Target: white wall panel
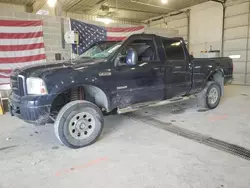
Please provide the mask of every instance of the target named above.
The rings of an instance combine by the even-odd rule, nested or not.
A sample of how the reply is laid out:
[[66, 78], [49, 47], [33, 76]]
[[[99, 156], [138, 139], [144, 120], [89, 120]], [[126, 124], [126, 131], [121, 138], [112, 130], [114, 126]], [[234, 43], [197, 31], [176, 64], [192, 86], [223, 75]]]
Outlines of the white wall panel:
[[7, 10], [11, 12], [26, 12], [25, 10], [25, 6], [23, 5], [17, 5], [5, 3], [0, 2], [0, 7], [1, 11], [3, 10]]
[[222, 8], [221, 4], [213, 2], [209, 1], [211, 2], [203, 3], [203, 4], [192, 7], [191, 6], [190, 25], [190, 50], [194, 55], [196, 57], [200, 57], [201, 53], [200, 52], [205, 50], [209, 50], [209, 47], [212, 46], [213, 50], [221, 50], [222, 36], [222, 29], [223, 11], [222, 13], [223, 8]]
[[248, 80], [248, 74], [247, 74], [250, 70], [247, 65], [250, 65], [248, 62], [250, 61], [250, 39], [248, 38], [250, 33], [249, 28], [249, 1], [245, 2], [241, 0], [229, 0], [226, 5], [226, 13], [224, 33], [224, 56], [234, 55], [238, 55], [242, 56], [238, 59], [233, 59], [234, 67], [234, 79], [233, 84], [250, 84]]
[[224, 41], [224, 51], [237, 51], [246, 49], [247, 41], [246, 39], [237, 39], [233, 40], [228, 40]]
[[201, 51], [208, 51], [210, 50], [210, 46], [211, 46], [213, 50], [217, 50], [221, 48], [221, 42], [209, 42], [205, 43], [195, 44], [190, 44], [190, 53], [193, 53], [195, 57], [200, 57]]
[[245, 64], [246, 60], [246, 51], [245, 50], [243, 51], [225, 51], [224, 54], [225, 57], [229, 57], [231, 55], [240, 55], [240, 58], [238, 59], [234, 59], [238, 62], [244, 62]]
[[225, 29], [230, 28], [244, 26], [248, 25], [248, 14], [241, 14], [243, 15], [239, 15], [225, 18]]
[[248, 61], [250, 61], [250, 48], [248, 48]]
[[233, 16], [241, 14], [248, 13], [249, 11], [249, 9], [248, 2], [246, 2], [244, 3], [238, 4], [231, 6], [228, 7], [227, 6], [225, 15], [226, 17]]
[[250, 74], [250, 60], [247, 64], [247, 73]]
[[235, 5], [239, 5], [240, 4], [249, 2], [249, 0], [227, 0], [226, 3], [226, 7], [234, 6]]
[[180, 36], [187, 36], [188, 34], [188, 28], [186, 25], [185, 27], [177, 28], [178, 31]]
[[173, 20], [168, 22], [168, 27], [171, 28], [175, 28], [184, 27], [188, 25], [188, 23], [187, 25], [188, 21], [187, 18], [182, 18], [184, 19]]
[[164, 22], [164, 20], [158, 20], [153, 22], [150, 24], [150, 27], [154, 27], [160, 25], [162, 25], [160, 24]]
[[156, 25], [152, 25], [149, 27], [156, 28], [161, 28], [161, 24], [154, 24]]
[[175, 16], [166, 17], [163, 19], [151, 22], [150, 27], [153, 28], [160, 28], [169, 29], [177, 31], [177, 32], [176, 36], [180, 36], [187, 40], [188, 32], [188, 22], [187, 15], [183, 13]]
[[250, 74], [247, 74], [246, 79], [246, 84], [249, 85], [250, 85]]
[[246, 26], [242, 26], [244, 27], [238, 27], [234, 28], [226, 29], [224, 35], [224, 40], [230, 39], [245, 38], [247, 37], [248, 31], [248, 27]]
[[244, 62], [240, 62], [234, 61], [234, 74], [239, 74], [237, 73], [244, 74], [246, 73], [245, 67], [246, 68], [245, 66], [247, 64]]
[[176, 30], [163, 28], [159, 28], [145, 27], [145, 28], [144, 32], [148, 34], [155, 34], [166, 37], [176, 37], [178, 35], [178, 31]]
[[235, 72], [234, 77], [233, 84], [245, 84], [245, 74], [236, 74]]
[[[250, 51], [250, 39], [249, 37], [248, 40], [248, 48]], [[250, 35], [248, 36], [250, 37]]]
[[187, 41], [188, 40], [188, 36], [180, 36], [184, 38], [183, 39]]

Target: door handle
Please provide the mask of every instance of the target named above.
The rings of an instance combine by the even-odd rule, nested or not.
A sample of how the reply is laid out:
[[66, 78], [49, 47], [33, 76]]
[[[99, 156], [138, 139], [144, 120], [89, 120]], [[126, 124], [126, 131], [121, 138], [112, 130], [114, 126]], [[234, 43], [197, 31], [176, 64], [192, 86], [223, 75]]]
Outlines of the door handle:
[[164, 72], [165, 68], [163, 67], [156, 67], [152, 69], [156, 70], [154, 71], [158, 71], [159, 69], [159, 72]]
[[181, 66], [176, 66], [173, 68], [177, 69], [181, 69], [183, 67]]

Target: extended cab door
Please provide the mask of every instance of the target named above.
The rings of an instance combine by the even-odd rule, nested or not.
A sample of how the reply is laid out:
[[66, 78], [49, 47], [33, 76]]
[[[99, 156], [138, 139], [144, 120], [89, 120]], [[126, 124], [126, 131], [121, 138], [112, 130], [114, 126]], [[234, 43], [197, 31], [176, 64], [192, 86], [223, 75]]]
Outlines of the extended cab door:
[[134, 65], [129, 65], [125, 63], [125, 58], [121, 58], [118, 63], [116, 63], [114, 71], [113, 70], [114, 81], [116, 84], [116, 93], [115, 102], [118, 107], [124, 107], [129, 106], [136, 103], [152, 101], [161, 100], [164, 98], [165, 87], [164, 80], [164, 68], [163, 70], [164, 63], [159, 60], [157, 49], [153, 35], [146, 35], [141, 37], [135, 36], [130, 37], [122, 46], [117, 58], [122, 57], [126, 57], [126, 53], [128, 49], [132, 48], [136, 51], [138, 56], [138, 62]]
[[184, 95], [188, 92], [190, 91], [192, 82], [192, 72], [191, 63], [189, 59], [189, 57], [184, 41], [177, 38], [175, 39], [171, 39], [163, 38], [162, 41], [164, 48], [166, 57], [165, 64], [165, 78], [166, 90], [166, 94], [165, 98], [170, 98], [179, 96]]

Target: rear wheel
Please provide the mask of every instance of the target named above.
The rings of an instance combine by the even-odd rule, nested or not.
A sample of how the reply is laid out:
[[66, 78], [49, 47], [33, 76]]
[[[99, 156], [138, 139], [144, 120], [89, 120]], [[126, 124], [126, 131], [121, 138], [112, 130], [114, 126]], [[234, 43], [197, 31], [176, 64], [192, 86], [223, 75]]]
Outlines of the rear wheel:
[[206, 92], [205, 99], [206, 107], [210, 109], [214, 109], [215, 108], [219, 105], [221, 96], [221, 89], [219, 84], [215, 82], [209, 82], [207, 87]]
[[91, 144], [95, 142], [100, 135], [102, 131], [104, 122], [102, 113], [98, 107], [94, 104], [87, 101], [78, 100], [69, 103], [64, 106], [60, 111], [56, 119], [54, 126], [54, 130], [57, 137], [61, 143], [68, 147], [73, 148], [80, 148]]

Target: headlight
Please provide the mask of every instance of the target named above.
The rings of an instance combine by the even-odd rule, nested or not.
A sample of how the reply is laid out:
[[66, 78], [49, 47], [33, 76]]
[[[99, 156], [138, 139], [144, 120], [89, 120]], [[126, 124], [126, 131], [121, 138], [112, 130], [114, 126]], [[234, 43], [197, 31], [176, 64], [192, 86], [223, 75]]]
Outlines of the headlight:
[[28, 94], [39, 95], [44, 95], [48, 93], [47, 90], [46, 86], [43, 80], [39, 78], [34, 78], [30, 77], [32, 78], [27, 78], [26, 82], [27, 86], [27, 92]]

